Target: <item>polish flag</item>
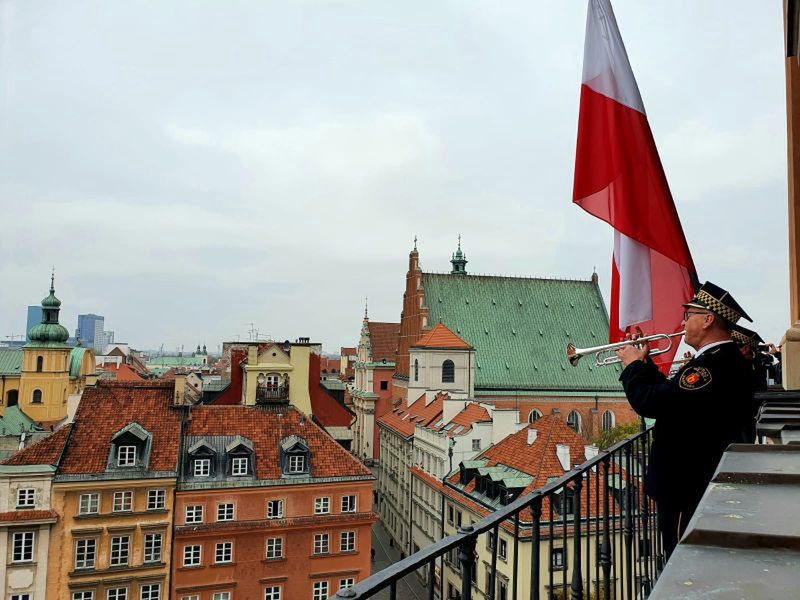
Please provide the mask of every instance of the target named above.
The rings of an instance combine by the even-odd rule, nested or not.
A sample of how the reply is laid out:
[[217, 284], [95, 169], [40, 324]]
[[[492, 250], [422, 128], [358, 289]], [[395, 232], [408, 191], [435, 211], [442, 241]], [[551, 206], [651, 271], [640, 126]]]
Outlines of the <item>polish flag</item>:
[[[618, 341], [630, 327], [639, 326], [645, 334], [672, 333], [680, 330], [684, 303], [693, 297], [697, 275], [658, 154], [641, 98], [609, 0], [589, 0], [574, 180], [573, 201], [591, 214], [609, 223], [614, 228], [610, 322], [610, 342]], [[671, 363], [678, 345], [674, 343], [672, 352], [656, 357], [656, 361], [667, 365]]]

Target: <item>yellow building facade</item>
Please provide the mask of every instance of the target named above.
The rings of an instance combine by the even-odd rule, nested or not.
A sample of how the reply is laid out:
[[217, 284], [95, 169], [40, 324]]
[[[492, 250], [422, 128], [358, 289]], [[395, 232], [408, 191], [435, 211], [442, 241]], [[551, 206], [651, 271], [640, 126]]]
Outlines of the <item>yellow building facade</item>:
[[247, 362], [243, 367], [243, 400], [245, 405], [254, 405], [264, 402], [284, 401], [292, 405], [305, 414], [312, 414], [311, 400], [309, 390], [309, 375], [312, 350], [319, 347], [315, 345], [302, 343], [286, 344], [270, 343], [266, 345], [249, 345]]

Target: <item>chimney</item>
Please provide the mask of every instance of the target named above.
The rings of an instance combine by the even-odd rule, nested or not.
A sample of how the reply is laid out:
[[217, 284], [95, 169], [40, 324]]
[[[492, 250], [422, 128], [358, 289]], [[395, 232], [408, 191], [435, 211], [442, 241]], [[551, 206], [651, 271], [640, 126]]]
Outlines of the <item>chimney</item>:
[[184, 404], [184, 400], [186, 392], [186, 374], [176, 374], [174, 381], [174, 393], [173, 404], [176, 406], [180, 406]]
[[599, 447], [592, 445], [584, 445], [585, 453], [585, 457], [587, 461], [597, 456], [599, 452]]
[[527, 430], [527, 443], [528, 445], [532, 445], [536, 440], [538, 435], [538, 431], [532, 428]]
[[560, 463], [565, 472], [570, 470], [570, 447], [565, 444], [557, 444], [556, 449], [557, 457]]

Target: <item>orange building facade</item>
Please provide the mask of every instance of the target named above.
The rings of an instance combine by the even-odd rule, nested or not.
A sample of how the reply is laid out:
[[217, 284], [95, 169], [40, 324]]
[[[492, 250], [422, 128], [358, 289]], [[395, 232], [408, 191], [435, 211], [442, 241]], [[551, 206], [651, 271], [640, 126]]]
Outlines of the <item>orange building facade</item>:
[[204, 406], [195, 408], [185, 429], [176, 502], [172, 562], [172, 598], [183, 600], [227, 600], [257, 598], [268, 600], [309, 599], [322, 600], [334, 595], [338, 589], [366, 578], [370, 571], [371, 527], [378, 517], [372, 512], [372, 474], [322, 430], [293, 407]]

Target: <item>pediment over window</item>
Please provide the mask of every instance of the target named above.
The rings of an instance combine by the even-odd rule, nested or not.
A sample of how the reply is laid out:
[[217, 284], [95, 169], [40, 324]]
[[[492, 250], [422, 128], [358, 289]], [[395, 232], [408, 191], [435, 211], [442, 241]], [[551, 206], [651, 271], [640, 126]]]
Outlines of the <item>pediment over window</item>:
[[203, 456], [211, 457], [216, 455], [216, 451], [206, 440], [202, 439], [197, 441], [188, 448], [187, 452], [190, 456], [194, 457]]
[[308, 452], [309, 450], [307, 443], [301, 436], [292, 435], [281, 440], [280, 445], [284, 452]]
[[253, 445], [250, 440], [241, 436], [236, 436], [230, 443], [226, 445], [226, 453], [232, 455], [244, 455], [253, 453]]
[[107, 470], [130, 469], [147, 469], [149, 462], [150, 452], [152, 444], [152, 434], [134, 421], [112, 435], [107, 461]]
[[311, 474], [311, 456], [307, 442], [301, 436], [291, 435], [280, 441], [280, 453], [281, 469], [284, 476], [307, 476]]

